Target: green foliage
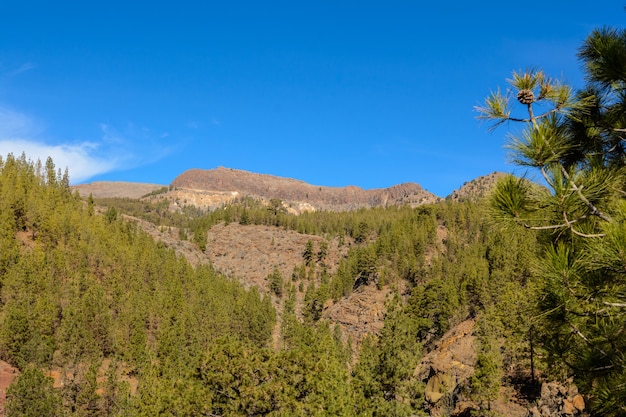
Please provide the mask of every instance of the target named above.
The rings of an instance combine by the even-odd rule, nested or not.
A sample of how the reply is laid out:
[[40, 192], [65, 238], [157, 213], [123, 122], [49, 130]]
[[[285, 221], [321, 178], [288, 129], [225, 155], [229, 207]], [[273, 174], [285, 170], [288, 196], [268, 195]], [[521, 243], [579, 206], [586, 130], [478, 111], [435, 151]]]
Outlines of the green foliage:
[[94, 211], [95, 201], [91, 193], [88, 197], [87, 202], [88, 209], [88, 213], [90, 216], [94, 215]]
[[460, 302], [458, 288], [453, 287], [453, 281], [439, 278], [434, 278], [424, 285], [416, 287], [413, 291], [408, 303], [408, 308], [414, 318], [417, 319], [417, 338], [425, 343], [440, 338], [450, 327], [451, 321], [458, 310], [460, 306]]
[[142, 198], [149, 197], [157, 196], [161, 194], [163, 194], [169, 191], [169, 187], [165, 186], [163, 186], [146, 194], [142, 196]]
[[277, 375], [285, 381], [287, 386], [293, 391], [291, 397], [298, 400], [288, 405], [283, 415], [329, 415], [348, 416], [352, 415], [353, 403], [349, 388], [349, 375], [347, 363], [347, 355], [343, 344], [336, 338], [328, 325], [321, 323], [315, 326], [304, 325], [297, 320], [294, 315], [289, 314], [282, 319], [287, 323], [283, 328], [285, 349], [280, 352], [277, 357]]
[[369, 228], [367, 223], [365, 220], [361, 220], [358, 224], [352, 235], [356, 243], [362, 243], [367, 239], [368, 235]]
[[304, 297], [304, 304], [303, 315], [306, 320], [314, 322], [319, 320], [321, 317], [323, 305], [325, 299], [318, 289], [315, 288], [315, 284], [313, 282], [308, 285], [307, 290]]
[[295, 317], [288, 315], [285, 319], [289, 324], [285, 327], [289, 349], [278, 351], [256, 348], [229, 337], [218, 340], [202, 357], [195, 377], [201, 384], [210, 414], [235, 416], [258, 415], [282, 416], [293, 415], [328, 415], [351, 416], [351, 402], [345, 382], [347, 378], [347, 367], [340, 354], [336, 343], [327, 327], [307, 328], [298, 323]]
[[193, 242], [197, 244], [199, 249], [203, 252], [206, 250], [207, 240], [207, 230], [201, 227], [194, 230]]
[[270, 289], [276, 296], [281, 297], [283, 294], [284, 285], [282, 275], [276, 266], [271, 273], [268, 278]]
[[503, 374], [502, 365], [502, 361], [499, 344], [497, 337], [499, 333], [489, 321], [486, 313], [478, 323], [478, 335], [480, 341], [476, 359], [475, 370], [470, 382], [471, 386], [472, 399], [480, 404], [481, 409], [487, 410], [491, 410], [491, 403], [498, 399], [500, 392], [501, 382]]
[[[40, 177], [36, 166], [25, 159], [9, 156], [0, 166], [0, 218], [7, 227], [0, 232], [0, 247], [7, 249], [0, 254], [0, 356], [24, 371], [20, 379], [35, 389], [50, 390], [57, 406], [76, 415], [129, 415], [131, 409], [137, 415], [150, 415], [147, 398], [151, 385], [150, 375], [163, 375], [174, 367], [183, 375], [190, 375], [198, 357], [221, 336], [234, 333], [238, 339], [253, 346], [265, 346], [269, 342], [276, 318], [270, 299], [229, 280], [207, 267], [192, 268], [184, 260], [155, 242], [132, 223], [115, 220], [113, 214], [118, 210], [110, 207], [103, 216], [97, 215], [94, 200], [89, 198], [86, 205], [66, 189], [66, 185], [49, 165]], [[62, 391], [54, 390], [27, 369], [58, 367], [66, 377]], [[117, 357], [121, 364], [109, 373], [106, 384], [97, 378], [100, 364]], [[138, 393], [131, 397], [120, 375], [129, 374], [138, 376], [141, 381]], [[14, 393], [13, 405], [16, 416], [30, 393], [17, 383]], [[185, 415], [203, 400], [200, 396], [180, 409]], [[167, 385], [160, 385], [168, 398], [178, 404], [183, 397], [173, 397]], [[171, 381], [193, 393], [195, 388], [172, 377]], [[58, 411], [35, 411], [38, 415], [60, 415]], [[41, 392], [42, 401], [51, 396]]]
[[115, 207], [109, 207], [105, 213], [105, 218], [109, 224], [117, 220], [117, 209], [116, 211]]
[[312, 240], [308, 240], [306, 244], [305, 249], [302, 256], [307, 266], [311, 266], [313, 262], [314, 258], [314, 246]]
[[110, 361], [107, 371], [105, 383], [103, 387], [100, 409], [101, 414], [111, 416], [124, 416], [130, 408], [130, 387], [128, 382], [120, 380], [121, 366], [117, 360], [114, 359]]
[[363, 416], [412, 416], [423, 404], [423, 384], [412, 376], [414, 370], [421, 356], [421, 346], [415, 336], [417, 323], [414, 318], [403, 309], [398, 299], [393, 299], [388, 304], [388, 314], [380, 336], [377, 340], [371, 337], [366, 338], [363, 343], [359, 360], [354, 368], [352, 384], [355, 395], [355, 405], [356, 415]]
[[32, 367], [27, 367], [7, 389], [6, 397], [5, 414], [8, 417], [55, 417], [59, 415], [61, 403], [61, 399], [58, 392], [53, 388], [53, 379], [47, 376], [40, 370]]
[[276, 216], [280, 213], [284, 213], [287, 211], [286, 210], [283, 205], [283, 201], [275, 198], [270, 200], [268, 210], [275, 216]]
[[323, 265], [326, 258], [328, 254], [328, 242], [323, 240], [320, 244], [319, 249], [317, 253], [317, 262]]

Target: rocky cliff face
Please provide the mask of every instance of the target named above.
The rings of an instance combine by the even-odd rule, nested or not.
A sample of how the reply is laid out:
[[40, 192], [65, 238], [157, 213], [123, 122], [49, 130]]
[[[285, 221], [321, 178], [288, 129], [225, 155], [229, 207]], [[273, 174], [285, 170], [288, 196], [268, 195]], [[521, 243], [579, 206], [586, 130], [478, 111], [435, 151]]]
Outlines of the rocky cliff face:
[[179, 202], [186, 202], [202, 207], [210, 208], [236, 198], [246, 196], [263, 199], [280, 199], [296, 212], [316, 210], [344, 211], [367, 207], [386, 206], [403, 204], [418, 205], [437, 202], [441, 199], [415, 183], [405, 183], [382, 189], [365, 190], [357, 186], [336, 187], [316, 186], [298, 180], [263, 174], [252, 173], [247, 171], [219, 167], [211, 170], [192, 169], [178, 176], [171, 184], [171, 195], [176, 197]]

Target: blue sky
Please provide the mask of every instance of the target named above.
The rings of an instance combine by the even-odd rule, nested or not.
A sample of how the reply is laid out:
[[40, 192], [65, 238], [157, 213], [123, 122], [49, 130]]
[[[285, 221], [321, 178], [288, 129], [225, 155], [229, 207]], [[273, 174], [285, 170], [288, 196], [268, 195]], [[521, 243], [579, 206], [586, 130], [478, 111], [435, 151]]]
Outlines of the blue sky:
[[626, 17], [622, 1], [469, 2], [363, 1], [124, 1], [4, 1], [0, 18], [0, 155], [25, 153], [33, 161], [51, 156], [60, 169], [68, 167], [72, 183], [117, 180], [168, 184], [185, 169], [226, 167], [299, 179], [315, 185], [379, 188], [412, 181], [443, 197], [465, 182], [494, 171], [514, 172], [504, 149], [506, 127], [490, 133], [476, 119], [474, 108], [516, 70], [535, 66], [579, 88], [583, 82], [576, 51], [590, 30], [605, 25], [622, 27]]

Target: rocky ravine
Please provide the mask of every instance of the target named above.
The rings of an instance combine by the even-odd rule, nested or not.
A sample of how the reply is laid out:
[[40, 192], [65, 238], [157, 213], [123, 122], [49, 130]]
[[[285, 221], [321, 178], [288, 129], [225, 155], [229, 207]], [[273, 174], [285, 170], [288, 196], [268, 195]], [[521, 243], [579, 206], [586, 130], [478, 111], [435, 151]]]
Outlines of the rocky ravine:
[[[280, 324], [284, 299], [276, 296], [271, 292], [268, 277], [276, 267], [284, 278], [285, 290], [292, 285], [296, 288], [296, 311], [300, 312], [304, 303], [304, 292], [310, 283], [306, 281], [300, 291], [300, 281], [293, 281], [292, 276], [295, 267], [299, 267], [303, 262], [303, 252], [309, 240], [317, 250], [324, 238], [314, 235], [308, 235], [276, 227], [257, 225], [243, 226], [237, 223], [215, 225], [208, 231], [206, 252], [201, 252], [195, 244], [178, 239], [178, 231], [174, 229], [166, 230], [157, 227], [146, 221], [130, 217], [125, 218], [135, 222], [155, 239], [162, 242], [184, 257], [193, 265], [210, 263], [219, 272], [238, 281], [246, 288], [256, 287], [260, 293], [270, 297], [277, 311]], [[385, 300], [390, 288], [379, 290], [374, 286], [367, 286], [362, 288], [336, 303], [326, 302], [322, 316], [333, 323], [339, 325], [346, 339], [350, 337], [354, 346], [358, 346], [365, 335], [378, 333], [382, 327], [385, 314]], [[340, 260], [344, 258], [353, 242], [349, 237], [342, 245], [335, 237], [328, 242], [328, 254], [325, 260], [325, 264], [329, 273], [336, 272]], [[277, 338], [280, 327], [278, 323], [274, 336]], [[319, 281], [315, 280], [315, 285], [319, 285]]]

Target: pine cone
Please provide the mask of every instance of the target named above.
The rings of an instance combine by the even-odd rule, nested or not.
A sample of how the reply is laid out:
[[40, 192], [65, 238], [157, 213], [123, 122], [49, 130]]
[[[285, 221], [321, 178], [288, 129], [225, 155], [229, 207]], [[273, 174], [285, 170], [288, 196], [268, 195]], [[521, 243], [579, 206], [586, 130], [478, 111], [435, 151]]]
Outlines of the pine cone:
[[534, 102], [534, 95], [533, 91], [525, 89], [518, 91], [517, 97], [518, 101], [522, 104], [526, 104], [526, 105], [530, 104]]

